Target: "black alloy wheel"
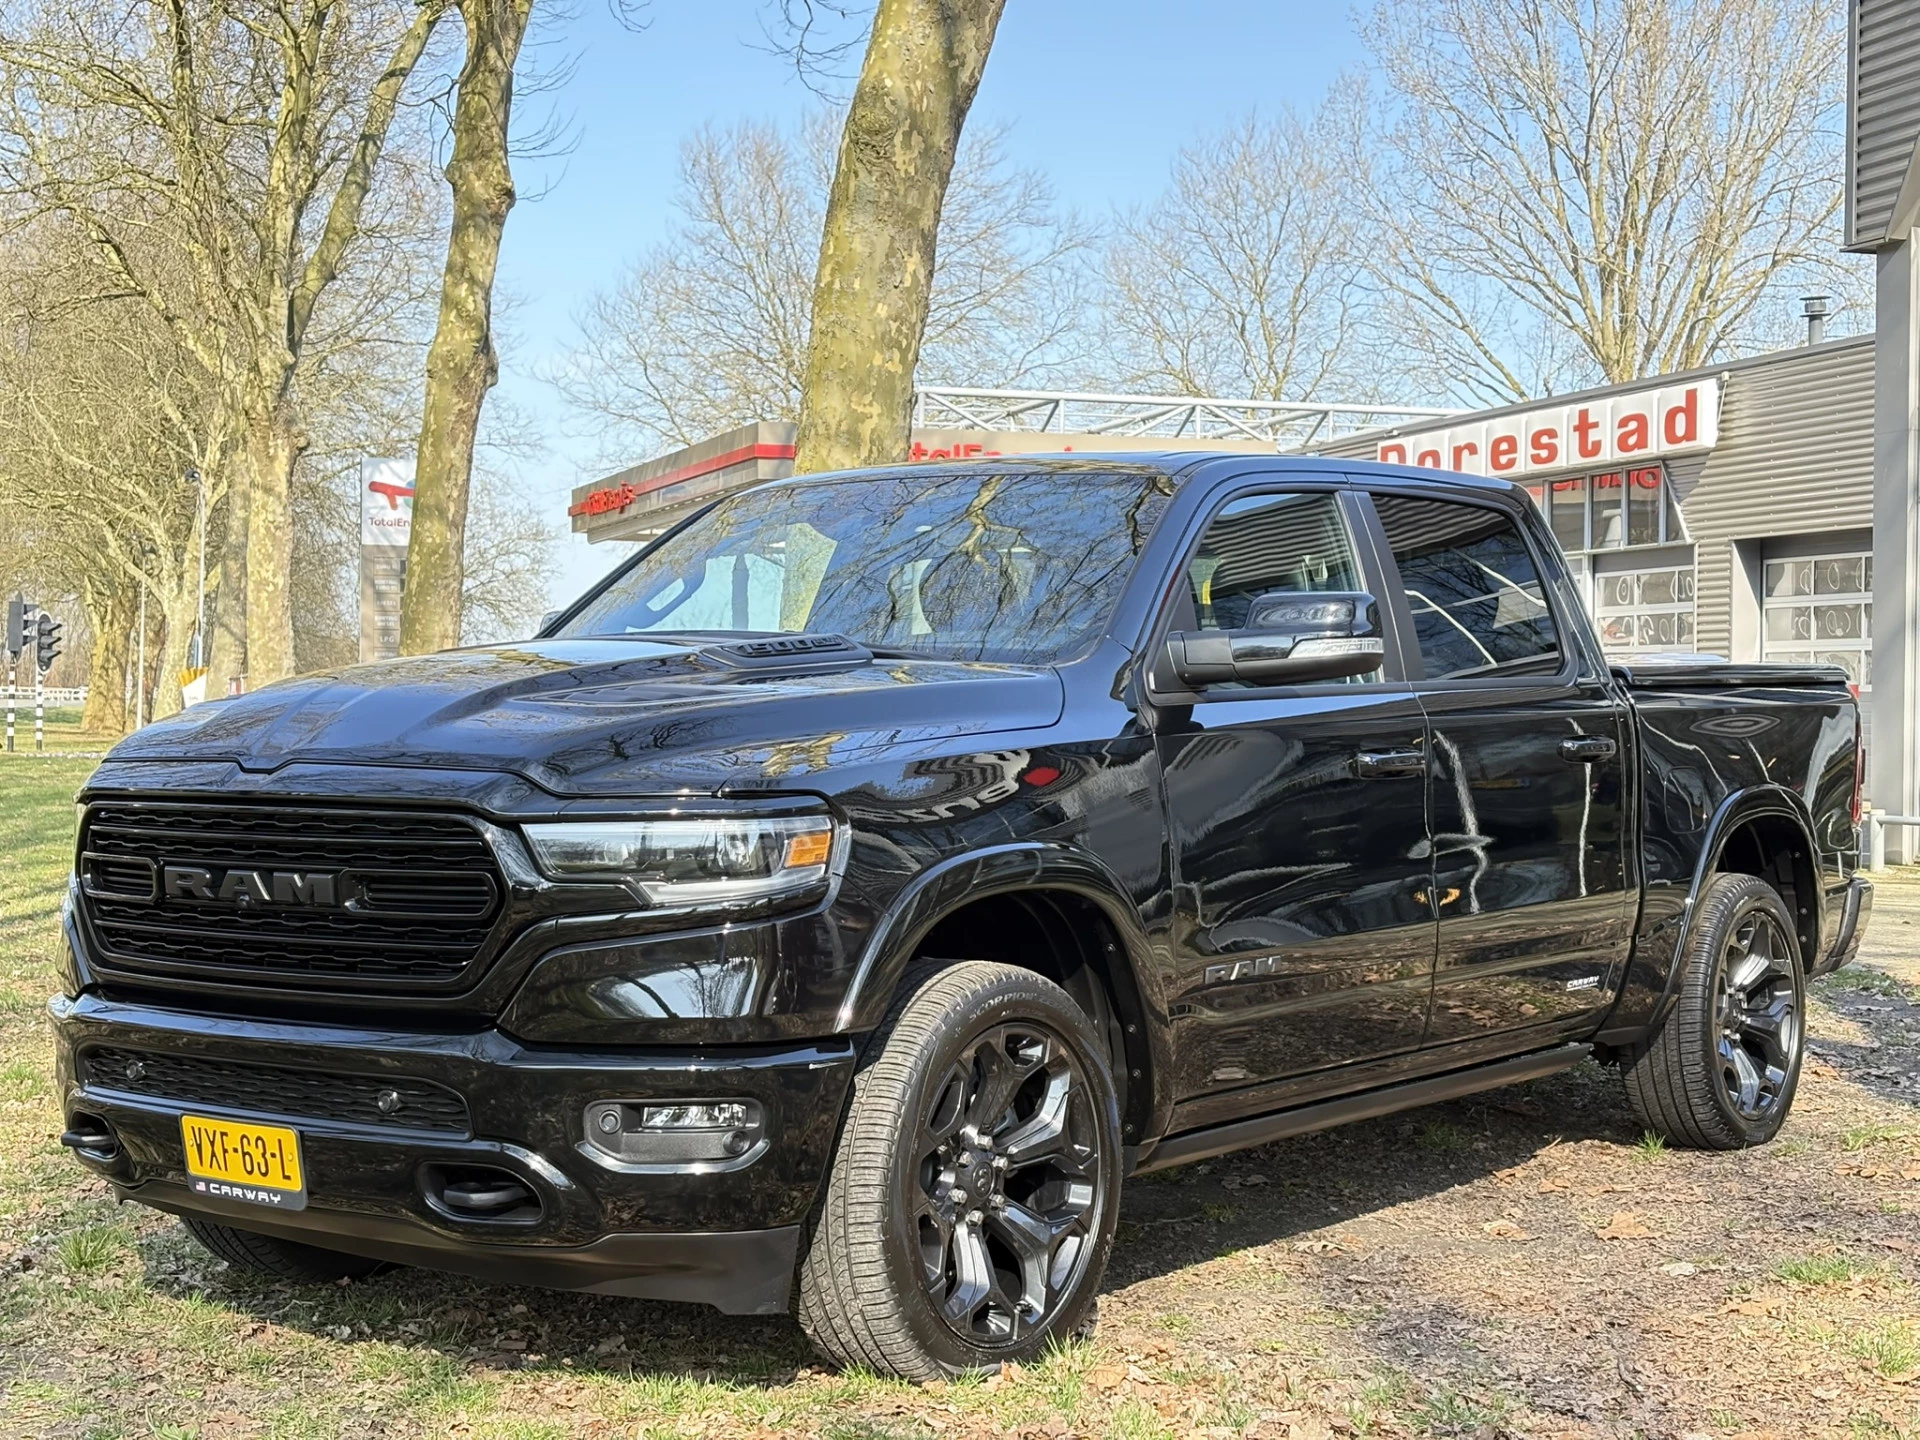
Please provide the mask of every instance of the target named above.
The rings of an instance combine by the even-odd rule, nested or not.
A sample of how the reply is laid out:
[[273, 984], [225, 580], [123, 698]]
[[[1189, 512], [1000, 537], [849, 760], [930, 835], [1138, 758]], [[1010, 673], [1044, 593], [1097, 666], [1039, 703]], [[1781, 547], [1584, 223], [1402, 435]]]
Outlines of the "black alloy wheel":
[[909, 1380], [937, 1379], [1034, 1359], [1052, 1343], [1082, 1334], [1091, 1324], [1117, 1217], [1122, 1159], [1116, 1086], [1098, 1029], [1076, 1001], [1050, 979], [1017, 967], [984, 961], [922, 962], [903, 978], [890, 1013], [864, 1049], [824, 1195], [813, 1218], [799, 1271], [798, 1317], [812, 1340], [831, 1361]]
[[1788, 1098], [1788, 1081], [1798, 1063], [1801, 1017], [1792, 946], [1774, 918], [1758, 908], [1746, 915], [1726, 941], [1718, 968], [1716, 1006], [1718, 1065], [1715, 1070], [1724, 1100], [1745, 1122], [1760, 1123]]
[[1678, 1145], [1707, 1149], [1735, 1149], [1772, 1140], [1789, 1112], [1797, 1086], [1804, 1049], [1805, 980], [1793, 918], [1781, 894], [1759, 876], [1725, 873], [1712, 876], [1701, 889], [1682, 951], [1676, 958], [1678, 997], [1657, 1031], [1625, 1053], [1622, 1066], [1628, 1098], [1646, 1127]]
[[927, 1294], [948, 1326], [967, 1342], [984, 1347], [1005, 1345], [1049, 1324], [1090, 1258], [1102, 1203], [1100, 1138], [1088, 1081], [1070, 1047], [1041, 1024], [1026, 1022], [992, 1026], [969, 1042], [938, 1084], [921, 1119], [920, 1162], [901, 1179], [907, 1188]]

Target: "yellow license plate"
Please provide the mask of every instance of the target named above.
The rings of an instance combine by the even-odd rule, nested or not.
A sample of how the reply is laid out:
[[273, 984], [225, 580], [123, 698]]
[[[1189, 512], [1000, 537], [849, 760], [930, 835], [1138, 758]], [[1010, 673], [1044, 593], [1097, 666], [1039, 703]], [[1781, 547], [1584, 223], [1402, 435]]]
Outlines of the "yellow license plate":
[[284, 1209], [304, 1209], [307, 1201], [298, 1133], [291, 1128], [184, 1114], [181, 1123], [189, 1188], [197, 1194]]

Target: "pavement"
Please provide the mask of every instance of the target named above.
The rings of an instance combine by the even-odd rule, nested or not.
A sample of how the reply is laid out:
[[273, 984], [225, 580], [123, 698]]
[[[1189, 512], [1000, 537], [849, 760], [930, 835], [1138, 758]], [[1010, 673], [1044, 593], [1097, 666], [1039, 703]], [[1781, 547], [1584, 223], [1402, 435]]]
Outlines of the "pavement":
[[1861, 945], [1860, 961], [1884, 970], [1908, 985], [1920, 985], [1920, 866], [1889, 866], [1886, 870], [1868, 873], [1875, 886], [1874, 909]]

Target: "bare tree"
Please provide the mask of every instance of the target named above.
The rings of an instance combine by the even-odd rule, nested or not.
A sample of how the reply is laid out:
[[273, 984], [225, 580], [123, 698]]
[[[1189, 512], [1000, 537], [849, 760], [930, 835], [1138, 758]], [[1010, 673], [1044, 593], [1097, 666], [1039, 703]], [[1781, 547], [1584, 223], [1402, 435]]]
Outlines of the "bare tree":
[[[682, 146], [678, 206], [684, 219], [670, 239], [641, 256], [612, 289], [597, 295], [580, 321], [581, 339], [562, 369], [549, 377], [596, 428], [606, 460], [622, 460], [649, 444], [687, 444], [750, 419], [798, 420], [818, 247], [840, 125], [835, 112], [819, 111], [793, 137], [764, 122], [698, 132]], [[1007, 163], [1002, 131], [969, 131], [954, 167], [941, 217], [938, 253], [918, 376], [925, 383], [1042, 383], [1081, 363], [1091, 236], [1088, 227], [1060, 210], [1042, 176]]]
[[1380, 280], [1403, 307], [1401, 338], [1459, 398], [1497, 403], [1581, 382], [1620, 381], [1706, 364], [1750, 345], [1770, 300], [1832, 255], [1841, 200], [1839, 130], [1845, 37], [1841, 0], [1397, 0], [1378, 6], [1363, 27], [1395, 102], [1368, 231]]
[[902, 459], [907, 447], [914, 376], [927, 323], [941, 213], [965, 121], [986, 65], [1005, 0], [879, 0], [860, 75], [850, 101], [825, 218], [815, 285], [795, 463], [800, 472]]
[[456, 646], [462, 633], [464, 551], [475, 441], [485, 397], [499, 377], [492, 322], [492, 292], [505, 223], [515, 198], [509, 151], [515, 68], [534, 0], [458, 0], [466, 26], [467, 52], [459, 80], [447, 177], [453, 195], [438, 326], [428, 355], [426, 390], [416, 467], [414, 516], [400, 636], [402, 654], [426, 653]]
[[[292, 480], [305, 444], [294, 393], [302, 357], [329, 293], [358, 243], [405, 88], [449, 0], [385, 0], [359, 7], [326, 0], [141, 1], [131, 7], [102, 0], [29, 0], [8, 8], [0, 33], [0, 167], [8, 191], [75, 226], [93, 247], [107, 297], [133, 297], [148, 308], [211, 385], [201, 448], [223, 508], [221, 672], [244, 670], [256, 682], [279, 678], [293, 667]], [[162, 253], [145, 241], [163, 227], [176, 248]]]
[[201, 459], [198, 416], [204, 379], [152, 313], [130, 297], [102, 303], [87, 295], [84, 251], [79, 265], [45, 224], [34, 237], [45, 245], [25, 268], [17, 236], [0, 267], [0, 310], [11, 343], [0, 347], [0, 453], [5, 453], [7, 507], [33, 523], [40, 576], [58, 594], [73, 596], [88, 614], [98, 695], [87, 716], [98, 728], [120, 728], [126, 719], [110, 699], [120, 690], [130, 647], [128, 635], [143, 596], [156, 643], [150, 649], [158, 682], [144, 708], [151, 715], [177, 710], [187, 645], [194, 632], [199, 594], [197, 555], [201, 517], [191, 468]]
[[1167, 192], [1150, 207], [1122, 217], [1105, 257], [1107, 351], [1127, 386], [1185, 394], [1304, 399], [1370, 393], [1378, 384], [1365, 344], [1369, 306], [1363, 259], [1368, 229], [1353, 201], [1347, 157], [1356, 111], [1343, 91], [1311, 118], [1245, 119], [1177, 155]]
[[557, 533], [543, 506], [527, 502], [504, 474], [485, 465], [476, 465], [467, 529], [463, 583], [462, 628], [456, 643], [479, 644], [531, 635], [546, 604], [546, 583]]

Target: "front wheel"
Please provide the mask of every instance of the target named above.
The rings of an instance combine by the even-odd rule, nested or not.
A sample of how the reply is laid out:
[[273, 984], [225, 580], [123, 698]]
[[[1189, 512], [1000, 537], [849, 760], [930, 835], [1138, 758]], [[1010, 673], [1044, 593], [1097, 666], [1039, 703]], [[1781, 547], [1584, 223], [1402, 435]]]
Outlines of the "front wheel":
[[229, 1226], [195, 1215], [181, 1216], [183, 1225], [205, 1248], [237, 1270], [266, 1278], [314, 1284], [367, 1277], [385, 1268], [384, 1262]]
[[910, 973], [887, 1020], [869, 1042], [799, 1278], [799, 1319], [816, 1346], [833, 1362], [915, 1380], [935, 1379], [1033, 1358], [1053, 1339], [1073, 1336], [1090, 1322], [1116, 1223], [1121, 1160], [1116, 1090], [1100, 1041], [1077, 1002], [1045, 977], [1000, 963], [964, 962]]
[[1657, 1033], [1628, 1055], [1624, 1073], [1628, 1097], [1643, 1123], [1676, 1144], [1703, 1149], [1735, 1149], [1764, 1143], [1774, 1138], [1790, 1109], [1799, 1078], [1804, 1045], [1805, 982], [1792, 918], [1778, 892], [1755, 876], [1720, 873], [1707, 882], [1684, 954], [1675, 962], [1681, 967], [1679, 999]]

